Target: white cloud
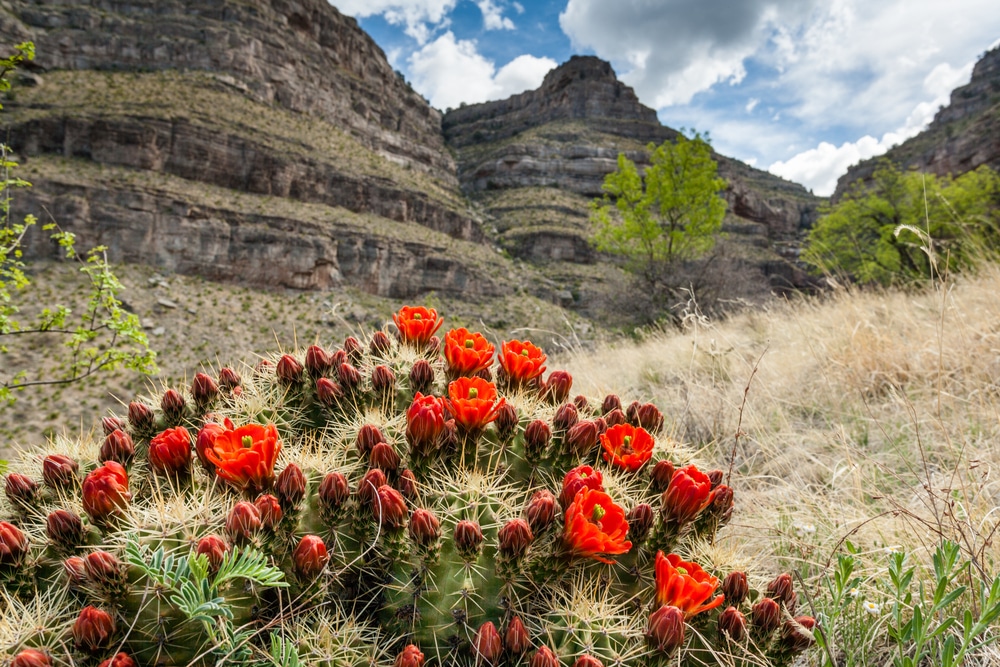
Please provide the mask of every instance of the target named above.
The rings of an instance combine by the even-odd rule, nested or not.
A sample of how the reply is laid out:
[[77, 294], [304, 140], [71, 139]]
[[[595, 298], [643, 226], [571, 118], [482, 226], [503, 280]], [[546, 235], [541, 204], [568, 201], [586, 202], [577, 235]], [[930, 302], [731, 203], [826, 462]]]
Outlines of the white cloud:
[[747, 113], [752, 113], [753, 111], [759, 103], [759, 98], [754, 97], [749, 100], [746, 105], [745, 109]]
[[475, 103], [504, 98], [539, 86], [546, 73], [557, 65], [553, 60], [524, 54], [512, 60], [497, 71], [494, 63], [478, 53], [476, 42], [471, 40], [457, 40], [452, 32], [448, 31], [409, 56], [409, 73], [415, 89], [430, 99], [432, 105], [440, 109], [459, 106], [462, 102]]
[[525, 10], [524, 6], [519, 2], [514, 1], [512, 5], [517, 13], [522, 15], [525, 11]]
[[502, 9], [494, 4], [492, 0], [478, 0], [476, 3], [483, 15], [484, 25], [484, 30], [515, 30], [515, 25], [509, 18], [502, 16]]
[[435, 28], [445, 27], [448, 22], [447, 16], [454, 8], [459, 0], [333, 0], [331, 4], [344, 14], [360, 18], [381, 14], [389, 24], [405, 26], [405, 33], [422, 45], [426, 43]]

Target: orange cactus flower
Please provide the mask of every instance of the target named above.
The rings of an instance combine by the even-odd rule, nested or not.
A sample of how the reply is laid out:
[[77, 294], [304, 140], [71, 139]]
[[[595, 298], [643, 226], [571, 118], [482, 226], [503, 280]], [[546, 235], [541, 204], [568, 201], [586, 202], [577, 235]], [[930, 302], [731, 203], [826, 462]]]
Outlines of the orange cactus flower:
[[491, 365], [495, 347], [490, 343], [479, 333], [473, 333], [464, 328], [460, 328], [447, 332], [444, 342], [445, 356], [449, 369], [453, 376], [471, 376]]
[[278, 455], [282, 447], [275, 425], [250, 424], [233, 429], [232, 422], [227, 421], [225, 428], [202, 429], [206, 440], [203, 452], [208, 461], [216, 467], [216, 474], [221, 478], [235, 487], [253, 492], [258, 492], [269, 489], [274, 479], [273, 469]]
[[443, 318], [439, 317], [436, 310], [423, 307], [404, 306], [392, 317], [398, 329], [400, 338], [402, 342], [416, 345], [421, 347], [427, 345], [431, 338], [443, 324]]
[[443, 399], [446, 406], [458, 425], [471, 432], [480, 430], [496, 418], [500, 409], [505, 403], [503, 397], [497, 402], [497, 391], [495, 385], [479, 377], [462, 377], [450, 383], [448, 388], [449, 398]]
[[646, 430], [640, 427], [636, 428], [630, 424], [619, 424], [610, 428], [604, 433], [600, 435], [600, 440], [604, 453], [604, 460], [609, 463], [632, 472], [636, 472], [646, 464], [651, 458], [654, 445], [654, 439]]
[[658, 606], [667, 605], [674, 606], [682, 610], [687, 618], [719, 606], [724, 602], [724, 595], [712, 597], [719, 585], [719, 580], [706, 572], [696, 563], [683, 561], [676, 553], [665, 556], [660, 550], [655, 559], [655, 578], [656, 602]]
[[526, 341], [513, 340], [503, 342], [498, 360], [510, 383], [515, 386], [523, 386], [536, 379], [544, 372], [546, 357], [542, 350], [530, 342]]
[[575, 556], [594, 558], [608, 564], [613, 562], [603, 556], [626, 553], [631, 549], [632, 543], [626, 539], [629, 527], [623, 509], [612, 501], [610, 496], [604, 492], [584, 487], [578, 492], [565, 512], [565, 522], [563, 542]]
[[696, 518], [701, 512], [712, 500], [712, 486], [710, 478], [693, 465], [689, 465], [675, 471], [663, 496], [663, 510], [666, 516], [680, 524], [684, 524]]

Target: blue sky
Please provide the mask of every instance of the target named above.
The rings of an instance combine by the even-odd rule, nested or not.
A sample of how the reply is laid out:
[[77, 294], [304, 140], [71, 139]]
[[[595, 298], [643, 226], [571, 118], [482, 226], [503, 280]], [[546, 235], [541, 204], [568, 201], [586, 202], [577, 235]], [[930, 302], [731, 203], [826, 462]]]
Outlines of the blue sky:
[[343, 13], [355, 16], [412, 84], [439, 109], [506, 97], [538, 86], [547, 71], [575, 54], [596, 55], [610, 61], [621, 79], [633, 87], [644, 104], [656, 109], [663, 124], [709, 132], [717, 150], [806, 185], [819, 194], [828, 194], [849, 164], [880, 153], [923, 128], [954, 87], [967, 83], [975, 60], [1000, 39], [1000, 11], [991, 0], [614, 0], [331, 0]]

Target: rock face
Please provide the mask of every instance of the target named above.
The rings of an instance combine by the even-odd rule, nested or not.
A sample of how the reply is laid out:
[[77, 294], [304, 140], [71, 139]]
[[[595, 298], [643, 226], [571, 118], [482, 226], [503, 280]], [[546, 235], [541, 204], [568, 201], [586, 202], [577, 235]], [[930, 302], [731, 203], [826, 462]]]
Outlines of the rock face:
[[954, 90], [951, 94], [949, 105], [939, 110], [934, 119], [924, 131], [889, 150], [882, 158], [874, 158], [850, 167], [847, 173], [839, 179], [833, 200], [840, 198], [855, 181], [868, 179], [874, 171], [880, 159], [888, 159], [905, 168], [913, 168], [938, 175], [952, 174], [956, 176], [984, 165], [1000, 170], [1000, 46], [985, 53], [975, 66], [969, 83]]

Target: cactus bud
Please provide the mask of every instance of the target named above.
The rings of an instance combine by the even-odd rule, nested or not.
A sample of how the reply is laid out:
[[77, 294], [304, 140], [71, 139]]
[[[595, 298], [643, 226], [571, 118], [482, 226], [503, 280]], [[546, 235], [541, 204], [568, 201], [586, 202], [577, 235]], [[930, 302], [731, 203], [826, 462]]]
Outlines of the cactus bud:
[[19, 652], [10, 663], [10, 667], [52, 667], [52, 663], [49, 657], [44, 653], [36, 649], [28, 648]]
[[739, 606], [746, 598], [749, 592], [749, 588], [747, 578], [745, 573], [740, 571], [735, 571], [727, 575], [722, 584], [722, 592], [726, 601], [733, 605]]
[[354, 336], [350, 336], [344, 340], [343, 349], [348, 358], [351, 363], [356, 364], [360, 362], [363, 356], [363, 349], [358, 339]]
[[412, 540], [421, 547], [433, 547], [436, 543], [441, 533], [439, 520], [430, 510], [419, 508], [412, 513], [409, 523], [409, 534]]
[[206, 555], [208, 560], [209, 566], [212, 571], [217, 571], [229, 549], [228, 544], [221, 537], [211, 534], [200, 539], [196, 547], [196, 555]]
[[675, 606], [663, 605], [650, 616], [646, 634], [648, 639], [663, 653], [669, 656], [683, 644], [685, 636], [684, 612]]
[[557, 404], [565, 402], [569, 395], [573, 381], [570, 373], [563, 370], [558, 370], [552, 372], [545, 384], [543, 392], [544, 397], [552, 404]]
[[556, 497], [550, 491], [542, 489], [535, 492], [530, 500], [526, 510], [526, 516], [530, 527], [533, 532], [538, 533], [542, 531], [550, 525], [554, 518]]
[[630, 423], [634, 425], [638, 425], [637, 421], [637, 417], [638, 409], [641, 404], [637, 401], [633, 401], [626, 409], [626, 415]]
[[414, 500], [417, 496], [417, 483], [414, 473], [409, 469], [404, 469], [399, 472], [396, 484], [396, 487], [404, 497], [409, 500]]
[[371, 449], [370, 456], [370, 462], [372, 466], [378, 468], [384, 472], [389, 473], [397, 470], [401, 461], [400, 457], [391, 445], [385, 442], [379, 442]]
[[125, 420], [115, 416], [106, 416], [102, 418], [102, 428], [105, 435], [106, 436], [116, 430], [125, 430], [126, 426]]
[[530, 660], [529, 667], [561, 667], [558, 659], [550, 648], [545, 645], [543, 645], [535, 651]]
[[167, 429], [151, 439], [148, 450], [148, 459], [153, 469], [160, 474], [179, 474], [187, 471], [191, 460], [191, 437], [189, 433], [182, 425], [171, 429]]
[[640, 544], [646, 539], [653, 524], [655, 516], [652, 507], [646, 503], [640, 503], [627, 514], [626, 518], [629, 528], [627, 538], [635, 545]]
[[596, 447], [599, 441], [598, 429], [596, 423], [591, 420], [584, 420], [576, 423], [566, 434], [565, 442], [569, 449], [578, 456], [585, 457]]
[[628, 420], [624, 413], [619, 409], [615, 409], [605, 414], [603, 417], [609, 428], [610, 427], [627, 424]]
[[407, 419], [406, 436], [407, 442], [414, 451], [426, 455], [436, 446], [445, 426], [444, 405], [440, 398], [433, 396], [417, 393], [411, 405], [407, 411]]
[[409, 375], [410, 387], [413, 392], [425, 394], [429, 391], [434, 381], [435, 377], [434, 371], [429, 362], [423, 359], [419, 359], [413, 365]]
[[662, 430], [664, 419], [663, 415], [659, 409], [654, 405], [650, 403], [646, 403], [639, 406], [636, 411], [635, 422], [651, 434], [657, 434]]
[[711, 500], [708, 509], [712, 516], [719, 520], [720, 523], [726, 523], [731, 517], [734, 506], [733, 491], [729, 486], [720, 484], [712, 492]]
[[516, 408], [509, 403], [505, 403], [499, 407], [494, 424], [498, 435], [501, 441], [505, 442], [511, 438], [515, 434], [518, 424], [518, 416]]
[[407, 644], [395, 659], [393, 667], [423, 667], [424, 661], [424, 655], [415, 644]]
[[396, 382], [396, 376], [388, 366], [382, 365], [378, 365], [373, 369], [371, 378], [373, 390], [380, 396], [388, 396], [394, 391]]
[[782, 626], [780, 642], [783, 648], [791, 652], [801, 652], [811, 647], [815, 642], [815, 638], [813, 634], [816, 624], [815, 618], [808, 616], [799, 616], [786, 620]]
[[477, 667], [484, 665], [497, 665], [503, 649], [502, 640], [493, 622], [487, 621], [479, 628], [474, 637], [472, 647], [473, 653]]
[[270, 360], [266, 359], [260, 359], [254, 367], [254, 372], [257, 376], [261, 376], [266, 374], [270, 372], [274, 368], [274, 364]]
[[279, 359], [275, 371], [276, 375], [280, 382], [287, 385], [296, 384], [302, 381], [303, 367], [301, 363], [293, 356], [289, 354], [283, 354]]
[[585, 654], [578, 657], [574, 663], [573, 667], [604, 667], [600, 660], [593, 656]]
[[43, 461], [43, 480], [50, 487], [57, 490], [74, 486], [77, 482], [77, 473], [79, 469], [78, 463], [73, 459], [67, 456], [60, 454], [53, 454], [45, 457]]
[[583, 465], [570, 470], [564, 477], [563, 487], [559, 497], [560, 505], [564, 510], [569, 507], [578, 492], [585, 487], [595, 490], [603, 490], [603, 477], [600, 471], [594, 469], [588, 465]]
[[335, 382], [328, 378], [322, 377], [317, 379], [315, 388], [318, 401], [323, 405], [327, 407], [331, 407], [337, 404], [343, 398], [344, 393], [341, 387]]
[[534, 420], [525, 428], [524, 441], [525, 452], [527, 460], [532, 463], [536, 463], [541, 459], [551, 440], [552, 435], [551, 430], [548, 424], [541, 420]]
[[283, 510], [290, 511], [298, 507], [305, 496], [307, 488], [307, 481], [300, 467], [294, 463], [289, 463], [276, 478], [275, 491]]
[[100, 663], [99, 667], [137, 667], [136, 663], [130, 655], [124, 652], [120, 652], [111, 658], [107, 659]]
[[608, 426], [606, 420], [602, 417], [598, 417], [593, 420], [597, 428], [599, 435], [604, 434], [608, 430]]
[[306, 535], [300, 541], [293, 554], [293, 560], [297, 574], [301, 579], [308, 580], [315, 579], [324, 569], [329, 559], [327, 549], [322, 539], [315, 535]]
[[358, 432], [356, 439], [356, 445], [357, 449], [362, 456], [368, 456], [376, 444], [386, 442], [385, 438], [380, 429], [372, 424], [364, 424]]
[[72, 627], [72, 634], [77, 648], [91, 653], [95, 653], [109, 646], [115, 630], [114, 619], [108, 613], [89, 604], [81, 612]]
[[375, 468], [369, 470], [362, 479], [358, 485], [357, 492], [358, 500], [361, 506], [367, 508], [373, 507], [377, 494], [377, 490], [387, 482], [386, 477], [381, 470]]
[[440, 337], [434, 334], [429, 340], [425, 349], [425, 353], [433, 357], [435, 357], [440, 353], [441, 347], [442, 342]]
[[203, 410], [213, 402], [214, 402], [219, 392], [219, 388], [215, 381], [205, 373], [199, 372], [194, 377], [190, 390], [191, 395], [199, 409]]
[[535, 539], [528, 522], [523, 519], [517, 518], [507, 522], [498, 532], [499, 546], [500, 553], [508, 557], [517, 558], [523, 555], [531, 543]]
[[74, 549], [84, 543], [84, 527], [79, 516], [64, 509], [58, 509], [48, 515], [46, 521], [46, 532], [49, 538], [53, 543], [66, 550]]
[[8, 522], [0, 521], [0, 565], [16, 567], [20, 565], [24, 557], [28, 551], [28, 539], [19, 528]]
[[226, 531], [233, 542], [240, 542], [250, 540], [256, 532], [261, 529], [262, 523], [259, 510], [252, 502], [242, 501], [234, 505], [226, 519]]
[[653, 466], [651, 474], [654, 488], [659, 492], [663, 492], [667, 489], [675, 471], [673, 463], [667, 460], [660, 460]]
[[63, 561], [63, 571], [70, 585], [79, 588], [85, 584], [87, 578], [85, 562], [83, 558], [76, 556], [71, 556]]
[[262, 494], [255, 500], [254, 504], [258, 511], [261, 524], [265, 529], [272, 530], [280, 523], [283, 517], [283, 513], [281, 505], [278, 499], [274, 495], [268, 494]]
[[362, 379], [360, 372], [352, 365], [348, 363], [342, 363], [338, 368], [337, 373], [341, 388], [347, 393], [351, 393], [357, 390], [360, 386]]
[[224, 367], [219, 372], [218, 381], [218, 385], [228, 391], [232, 391], [237, 387], [241, 385], [241, 377], [232, 369], [228, 367]]
[[391, 350], [391, 338], [383, 331], [376, 331], [373, 335], [370, 341], [369, 348], [371, 354], [376, 356], [381, 357]]
[[604, 416], [615, 410], [621, 410], [622, 406], [620, 398], [615, 394], [609, 394], [603, 399], [601, 411]]
[[738, 642], [742, 640], [746, 635], [747, 629], [747, 622], [745, 616], [734, 606], [728, 606], [720, 615], [718, 621], [718, 626], [719, 632], [727, 634], [731, 640]]
[[756, 634], [763, 638], [770, 636], [778, 627], [781, 621], [781, 613], [780, 606], [775, 600], [765, 597], [754, 604], [751, 610], [751, 623]]
[[388, 528], [402, 528], [406, 522], [408, 512], [405, 500], [397, 490], [386, 483], [378, 488], [375, 502], [373, 506], [373, 513], [383, 529]]
[[332, 360], [330, 355], [320, 345], [312, 345], [307, 348], [305, 356], [305, 366], [310, 377], [314, 379], [320, 378], [332, 368]]
[[323, 508], [330, 512], [334, 513], [341, 508], [348, 498], [350, 494], [349, 486], [346, 477], [342, 474], [338, 472], [331, 472], [325, 476], [320, 485], [318, 492], [320, 502]]
[[723, 470], [715, 469], [706, 473], [711, 483], [712, 490], [721, 484], [725, 474]]
[[790, 573], [782, 573], [769, 582], [767, 586], [767, 596], [780, 603], [785, 603], [790, 599], [793, 594], [793, 581]]
[[126, 466], [134, 456], [135, 452], [135, 448], [132, 438], [125, 432], [119, 429], [114, 431], [105, 438], [99, 452], [99, 461], [102, 463], [109, 461], [115, 461]]
[[144, 403], [138, 401], [134, 401], [129, 404], [128, 413], [128, 420], [134, 431], [138, 433], [144, 433], [150, 431], [154, 426], [154, 415], [150, 407]]
[[101, 549], [87, 554], [84, 558], [84, 566], [88, 579], [104, 591], [121, 584], [124, 580], [123, 564], [112, 554]]
[[488, 366], [479, 370], [474, 373], [471, 377], [478, 377], [493, 384], [494, 380], [492, 372]]
[[557, 411], [553, 419], [553, 428], [558, 431], [567, 431], [578, 422], [578, 411], [575, 405], [571, 403], [564, 403]]
[[478, 558], [484, 539], [480, 526], [477, 522], [468, 520], [461, 520], [457, 522], [454, 531], [454, 539], [456, 550], [461, 558], [470, 563]]
[[523, 623], [518, 615], [514, 615], [508, 623], [504, 638], [504, 645], [508, 653], [515, 656], [519, 656], [528, 651], [531, 647], [530, 637]]
[[114, 461], [108, 461], [102, 466], [90, 472], [85, 479], [82, 486], [82, 500], [83, 508], [93, 521], [98, 522], [123, 509], [127, 506], [132, 496], [128, 489], [128, 476], [123, 466]]
[[585, 396], [581, 394], [574, 397], [572, 401], [579, 411], [583, 411], [588, 409], [589, 405], [589, 401]]
[[183, 418], [186, 406], [186, 401], [180, 393], [173, 389], [168, 389], [161, 399], [161, 409], [167, 422], [172, 425], [176, 424]]

